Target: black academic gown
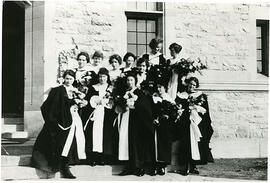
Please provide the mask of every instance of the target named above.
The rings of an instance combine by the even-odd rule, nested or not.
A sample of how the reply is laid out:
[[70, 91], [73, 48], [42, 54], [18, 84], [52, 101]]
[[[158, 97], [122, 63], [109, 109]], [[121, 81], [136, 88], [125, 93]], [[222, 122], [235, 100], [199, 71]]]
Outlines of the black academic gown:
[[198, 126], [202, 135], [198, 144], [199, 148], [200, 158], [200, 160], [193, 160], [191, 154], [190, 130], [190, 118], [189, 120], [190, 114], [188, 108], [188, 103], [186, 99], [180, 99], [178, 96], [175, 100], [177, 104], [182, 104], [182, 108], [185, 109], [182, 114], [179, 122], [177, 126], [175, 133], [175, 139], [179, 141], [179, 145], [177, 149], [177, 164], [181, 165], [185, 165], [189, 163], [195, 165], [195, 164], [199, 165], [207, 164], [207, 162], [213, 162], [213, 158], [212, 155], [211, 150], [209, 147], [210, 140], [212, 136], [213, 132], [212, 126], [211, 125], [211, 121], [210, 117], [209, 112], [207, 97], [205, 94], [202, 94], [202, 98], [203, 97], [205, 101], [202, 105], [202, 107], [206, 109], [207, 112], [203, 115], [200, 112], [199, 114], [202, 119]]
[[[38, 136], [34, 145], [33, 150], [31, 161], [31, 166], [47, 171], [52, 172], [58, 171], [59, 167], [59, 162], [62, 151], [69, 133], [69, 129], [67, 130], [63, 130], [59, 128], [58, 124], [65, 128], [69, 127], [72, 123], [72, 117], [70, 111], [70, 107], [74, 104], [73, 100], [68, 98], [67, 93], [65, 88], [62, 84], [60, 87], [52, 88], [46, 100], [41, 107], [41, 112], [45, 123], [41, 131]], [[68, 155], [74, 154], [75, 146], [74, 140]]]
[[[103, 126], [103, 154], [108, 155], [113, 155], [114, 139], [113, 140], [114, 135], [114, 131], [113, 124], [114, 120], [116, 117], [116, 113], [111, 109], [109, 109], [105, 107]], [[87, 154], [92, 153], [93, 145], [93, 139], [92, 135], [93, 127], [93, 121], [89, 120], [88, 124], [86, 125], [87, 120], [89, 119], [89, 117], [94, 110], [89, 103], [91, 97], [95, 95], [99, 95], [99, 91], [96, 91], [94, 87], [90, 85], [86, 99], [88, 101], [88, 105], [83, 109], [82, 117], [84, 125], [85, 127], [86, 124], [85, 133], [86, 145], [86, 150]], [[109, 84], [108, 87], [110, 86]]]
[[162, 113], [162, 104], [163, 103], [159, 102], [155, 104], [152, 99], [153, 119], [159, 119], [159, 121], [158, 125], [155, 126], [156, 134], [156, 140], [155, 138], [156, 144], [156, 161], [166, 165], [170, 164], [171, 160], [171, 153], [172, 141], [173, 123], [170, 118], [165, 118]]
[[143, 94], [144, 93], [137, 88], [133, 93], [139, 97], [135, 103], [135, 109], [130, 109], [129, 124], [129, 163], [132, 168], [142, 168], [148, 164], [152, 165], [155, 161], [154, 130], [152, 116], [151, 101]]

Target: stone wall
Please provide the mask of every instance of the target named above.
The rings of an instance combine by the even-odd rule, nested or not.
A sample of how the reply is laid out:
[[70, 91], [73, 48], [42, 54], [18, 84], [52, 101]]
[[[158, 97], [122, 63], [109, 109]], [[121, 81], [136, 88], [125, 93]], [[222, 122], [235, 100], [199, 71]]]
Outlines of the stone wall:
[[209, 103], [211, 114], [210, 114], [213, 121], [213, 127], [215, 131], [213, 138], [267, 138], [267, 133], [268, 123], [267, 119], [268, 107], [268, 93], [264, 92], [208, 92], [209, 98]]
[[52, 29], [56, 32], [55, 41], [57, 50], [61, 50], [66, 48], [71, 49], [76, 43], [80, 50], [84, 50], [92, 54], [95, 50], [99, 50], [103, 52], [106, 58], [113, 53], [118, 53], [122, 55], [126, 50], [126, 18], [124, 13], [125, 3], [101, 2], [93, 2], [95, 1], [87, 2], [71, 2], [67, 3], [58, 1], [55, 4], [55, 10], [54, 17], [52, 21]]
[[242, 157], [240, 158], [249, 157], [267, 157], [268, 124], [268, 92], [263, 92], [245, 91], [241, 92], [237, 91], [207, 91], [209, 103], [210, 113], [214, 132], [211, 144], [212, 150], [215, 157]]
[[234, 80], [245, 81], [255, 79], [256, 67], [256, 18], [263, 18], [257, 15], [259, 11], [267, 20], [270, 16], [266, 14], [269, 10], [269, 5], [231, 4], [226, 3], [226, 4], [219, 3], [211, 4], [174, 2], [176, 3], [166, 3], [166, 12], [165, 16], [166, 26], [171, 28], [167, 29], [165, 38], [167, 47], [173, 42], [179, 43], [183, 46], [182, 55], [184, 57], [199, 57], [207, 63], [208, 69], [205, 77], [201, 78], [207, 81], [213, 80], [217, 80], [220, 82], [224, 80], [230, 81]]

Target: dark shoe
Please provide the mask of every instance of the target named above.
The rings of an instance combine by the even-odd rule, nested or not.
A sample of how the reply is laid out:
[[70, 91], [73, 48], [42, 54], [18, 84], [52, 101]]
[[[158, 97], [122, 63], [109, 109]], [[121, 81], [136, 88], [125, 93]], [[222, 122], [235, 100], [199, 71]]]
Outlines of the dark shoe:
[[154, 176], [157, 175], [157, 170], [154, 168], [150, 170], [149, 173], [150, 176]]
[[104, 166], [105, 165], [105, 161], [102, 161], [98, 163], [99, 165]]
[[60, 169], [61, 176], [62, 178], [75, 179], [76, 178], [70, 171], [69, 167], [67, 166], [65, 167], [61, 170]]
[[141, 176], [145, 175], [145, 170], [141, 168], [139, 169], [137, 169], [134, 174], [137, 176], [141, 177]]
[[96, 166], [96, 162], [95, 161], [91, 161], [90, 160], [89, 165], [93, 167]]
[[132, 171], [128, 169], [126, 169], [119, 174], [117, 175], [121, 176], [132, 175]]
[[193, 168], [195, 169], [191, 169], [189, 172], [189, 173], [194, 174], [199, 174], [199, 170], [198, 172], [197, 168]]
[[181, 175], [186, 176], [188, 175], [188, 172], [185, 170], [177, 170], [173, 172], [179, 174]]
[[163, 167], [164, 168], [158, 168], [157, 170], [157, 174], [159, 175], [163, 175], [161, 176], [165, 175], [165, 168]]

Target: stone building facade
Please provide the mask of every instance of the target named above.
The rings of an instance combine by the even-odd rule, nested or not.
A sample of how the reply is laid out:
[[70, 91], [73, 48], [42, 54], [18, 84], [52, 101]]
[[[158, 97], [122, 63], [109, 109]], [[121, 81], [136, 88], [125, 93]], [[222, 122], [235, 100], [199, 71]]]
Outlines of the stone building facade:
[[111, 54], [117, 53], [123, 56], [128, 50], [128, 18], [143, 19], [140, 17], [156, 17], [157, 36], [164, 40], [164, 45], [163, 53], [169, 57], [169, 45], [174, 42], [181, 44], [183, 48], [181, 52], [182, 57], [200, 57], [207, 65], [208, 69], [203, 71], [203, 75], [198, 75], [201, 82], [200, 89], [208, 95], [212, 125], [215, 131], [210, 145], [215, 158], [246, 157], [267, 157], [268, 113], [268, 77], [257, 72], [256, 22], [261, 19], [269, 23], [269, 4], [195, 3], [173, 2], [160, 3], [161, 8], [157, 11], [142, 9], [126, 2], [114, 2], [80, 1], [68, 2], [60, 1], [50, 2], [34, 1], [23, 6], [25, 10], [24, 75], [24, 128], [28, 133], [30, 137], [35, 137], [39, 131], [43, 123], [42, 117], [39, 108], [42, 103], [49, 88], [56, 85], [60, 53], [64, 53], [70, 57], [82, 49], [92, 55], [95, 50], [100, 50], [104, 53], [106, 62]]

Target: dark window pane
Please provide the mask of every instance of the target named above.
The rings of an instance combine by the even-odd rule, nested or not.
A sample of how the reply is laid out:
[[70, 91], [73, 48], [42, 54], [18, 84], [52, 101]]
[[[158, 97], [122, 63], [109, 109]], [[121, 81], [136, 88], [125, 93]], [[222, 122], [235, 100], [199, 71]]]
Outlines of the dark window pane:
[[146, 53], [146, 45], [138, 45], [138, 55], [140, 56]]
[[128, 45], [127, 51], [135, 54], [136, 56], [136, 45]]
[[261, 37], [261, 27], [257, 27], [256, 29], [256, 33], [257, 31], [256, 37]]
[[136, 31], [136, 20], [132, 19], [130, 19], [129, 18], [128, 23], [127, 27], [128, 25], [127, 30], [130, 31]]
[[154, 33], [147, 33], [147, 43], [150, 43], [151, 40], [156, 37], [156, 34]]
[[163, 11], [163, 3], [161, 2], [156, 3], [157, 5], [157, 11]]
[[147, 23], [147, 32], [156, 32], [156, 23], [157, 22], [153, 21], [148, 20]]
[[138, 20], [137, 22], [138, 30], [136, 31], [145, 32], [146, 32], [146, 21], [144, 20]]
[[261, 39], [257, 38], [257, 49], [261, 49], [262, 48], [261, 45]]
[[147, 2], [147, 10], [150, 11], [156, 11], [157, 10], [156, 3], [157, 2]]
[[136, 44], [136, 32], [128, 32], [128, 39], [127, 37], [128, 43], [130, 43]]
[[146, 33], [139, 33], [137, 34], [138, 38], [138, 43], [136, 44], [146, 44], [147, 43], [146, 40]]
[[137, 10], [141, 10], [140, 11], [146, 10], [146, 2], [137, 2]]

